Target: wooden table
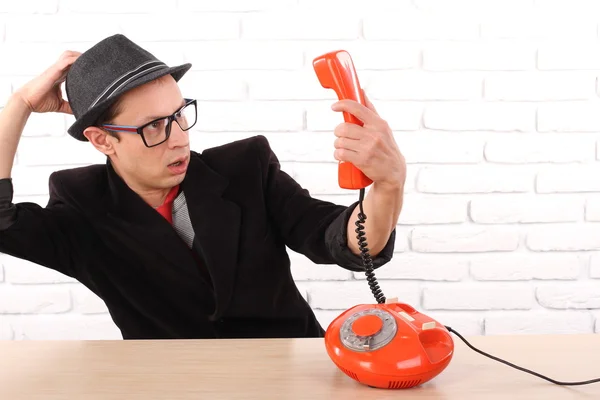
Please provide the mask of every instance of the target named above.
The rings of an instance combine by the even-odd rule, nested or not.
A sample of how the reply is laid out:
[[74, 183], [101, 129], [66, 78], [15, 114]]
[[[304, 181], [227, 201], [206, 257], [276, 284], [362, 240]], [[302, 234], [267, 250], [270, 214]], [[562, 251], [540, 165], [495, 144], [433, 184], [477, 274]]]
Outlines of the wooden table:
[[[347, 378], [331, 362], [320, 339], [156, 341], [0, 341], [0, 399], [55, 400], [166, 399], [170, 400], [185, 399], [362, 399], [510, 399], [600, 399], [600, 383], [574, 387], [558, 386], [475, 353], [454, 336], [456, 345], [454, 360], [440, 376], [418, 388], [398, 390], [388, 390], [368, 388]], [[473, 345], [486, 352], [558, 380], [584, 380], [600, 377], [600, 335], [528, 336], [507, 336], [467, 337]]]

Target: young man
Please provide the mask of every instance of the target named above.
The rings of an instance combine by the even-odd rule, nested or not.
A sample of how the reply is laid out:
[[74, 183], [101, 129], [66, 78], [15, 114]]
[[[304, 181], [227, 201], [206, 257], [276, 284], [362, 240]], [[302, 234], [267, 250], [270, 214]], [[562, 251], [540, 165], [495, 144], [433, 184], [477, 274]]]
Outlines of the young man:
[[[15, 92], [0, 115], [0, 252], [25, 259], [75, 278], [103, 300], [125, 339], [300, 337], [320, 337], [324, 332], [306, 301], [300, 295], [291, 276], [286, 246], [320, 264], [335, 264], [353, 271], [364, 271], [354, 232], [358, 210], [314, 199], [282, 170], [265, 137], [257, 136], [207, 150], [200, 154], [189, 150], [188, 131], [196, 124], [197, 102], [182, 95], [177, 83], [190, 68], [190, 63], [170, 68], [122, 35], [112, 35], [83, 53], [67, 51], [48, 70]], [[350, 112], [365, 122], [364, 127], [341, 123], [336, 129], [335, 158], [352, 162], [374, 181], [364, 202], [365, 232], [376, 269], [392, 258], [395, 228], [401, 210], [405, 170], [404, 160], [385, 121], [379, 117], [370, 103], [368, 108], [351, 101], [335, 102], [333, 110]], [[54, 112], [73, 113], [77, 121], [67, 131], [76, 139], [88, 142], [108, 157], [106, 164], [57, 171], [50, 176], [50, 200], [46, 207], [30, 203], [13, 204], [11, 171], [20, 136], [31, 112]], [[60, 87], [64, 79], [68, 101], [63, 100]]]

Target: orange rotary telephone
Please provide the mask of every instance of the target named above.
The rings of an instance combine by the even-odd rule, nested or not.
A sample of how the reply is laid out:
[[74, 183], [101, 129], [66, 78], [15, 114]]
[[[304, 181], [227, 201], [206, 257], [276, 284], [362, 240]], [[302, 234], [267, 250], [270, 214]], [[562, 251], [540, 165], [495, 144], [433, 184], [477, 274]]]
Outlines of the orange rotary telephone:
[[[449, 365], [454, 353], [454, 343], [449, 333], [454, 334], [476, 352], [512, 367], [559, 385], [582, 385], [600, 382], [600, 378], [576, 382], [561, 382], [507, 362], [475, 348], [455, 330], [419, 312], [409, 305], [390, 298], [386, 301], [375, 278], [373, 264], [367, 245], [363, 226], [366, 216], [363, 211], [364, 189], [373, 182], [352, 164], [343, 162], [338, 167], [339, 185], [343, 188], [360, 190], [358, 219], [356, 232], [368, 282], [378, 304], [363, 304], [352, 307], [333, 320], [326, 331], [324, 340], [327, 353], [335, 365], [348, 376], [356, 381], [372, 387], [392, 389], [411, 388], [425, 383], [438, 375]], [[351, 58], [347, 51], [339, 50], [327, 53], [314, 59], [313, 66], [322, 87], [335, 90], [339, 99], [351, 99], [365, 105], [364, 96]], [[345, 121], [362, 125], [362, 121], [344, 112]]]
[[[421, 384], [431, 379], [444, 370], [452, 358], [454, 349], [454, 343], [447, 329], [436, 321], [406, 304], [395, 301], [386, 301], [379, 288], [374, 276], [372, 263], [363, 231], [365, 217], [362, 207], [365, 188], [373, 182], [351, 163], [340, 162], [338, 169], [339, 184], [341, 188], [360, 189], [360, 212], [357, 224], [357, 233], [369, 284], [378, 304], [368, 304], [358, 305], [344, 312], [329, 325], [325, 335], [326, 349], [333, 362], [347, 375], [357, 381], [370, 386], [381, 388], [410, 388]], [[313, 66], [321, 85], [326, 88], [335, 90], [339, 99], [351, 99], [365, 105], [364, 96], [351, 58], [348, 52], [341, 50], [328, 53], [314, 59]], [[344, 121], [358, 124], [362, 126], [362, 122], [352, 115], [344, 112]]]

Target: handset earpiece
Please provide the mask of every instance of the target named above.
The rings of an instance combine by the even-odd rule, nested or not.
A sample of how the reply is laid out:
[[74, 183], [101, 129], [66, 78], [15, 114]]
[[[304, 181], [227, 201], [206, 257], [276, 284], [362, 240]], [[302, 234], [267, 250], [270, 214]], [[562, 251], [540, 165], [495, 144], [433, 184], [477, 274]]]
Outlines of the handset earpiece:
[[[333, 89], [336, 93], [339, 100], [348, 99], [354, 100], [364, 105], [366, 104], [351, 56], [346, 50], [336, 50], [317, 57], [313, 60], [313, 67], [320, 83], [324, 88]], [[350, 189], [363, 189], [371, 184], [372, 180], [366, 176], [363, 172], [351, 163], [341, 161], [338, 167], [338, 183], [341, 188]], [[352, 123], [363, 126], [363, 122], [351, 114], [343, 112], [345, 122]]]

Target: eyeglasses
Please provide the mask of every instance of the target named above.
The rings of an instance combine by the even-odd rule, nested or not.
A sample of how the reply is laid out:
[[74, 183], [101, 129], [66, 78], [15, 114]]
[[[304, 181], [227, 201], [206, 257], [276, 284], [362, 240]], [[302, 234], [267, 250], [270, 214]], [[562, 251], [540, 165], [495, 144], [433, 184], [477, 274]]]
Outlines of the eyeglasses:
[[170, 136], [172, 122], [175, 121], [183, 131], [187, 131], [193, 127], [197, 120], [197, 104], [195, 99], [185, 99], [185, 105], [171, 115], [159, 118], [149, 122], [141, 126], [127, 126], [121, 125], [103, 124], [102, 127], [108, 130], [117, 132], [121, 131], [125, 132], [136, 133], [140, 135], [146, 147], [153, 147], [161, 144], [168, 140]]

